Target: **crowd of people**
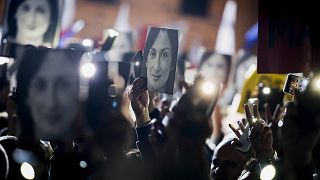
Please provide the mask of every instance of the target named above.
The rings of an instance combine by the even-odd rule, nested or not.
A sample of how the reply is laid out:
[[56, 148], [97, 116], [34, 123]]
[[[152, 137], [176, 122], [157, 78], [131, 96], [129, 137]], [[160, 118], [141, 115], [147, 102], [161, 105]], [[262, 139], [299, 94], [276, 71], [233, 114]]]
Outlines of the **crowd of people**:
[[[83, 102], [82, 110], [75, 112], [73, 103], [78, 100], [69, 100], [75, 98], [68, 88], [75, 90], [78, 83], [73, 73], [63, 77], [58, 77], [59, 71], [50, 73], [50, 68], [39, 70], [32, 70], [32, 65], [24, 66], [22, 62], [17, 75], [18, 83], [17, 90], [9, 91], [10, 82], [5, 78], [1, 79], [0, 93], [1, 111], [8, 114], [1, 118], [0, 157], [0, 174], [2, 179], [28, 179], [27, 175], [31, 173], [31, 178], [40, 179], [194, 179], [318, 179], [319, 165], [320, 131], [319, 114], [318, 105], [320, 101], [318, 82], [318, 77], [315, 71], [310, 78], [310, 82], [304, 92], [296, 91], [291, 100], [284, 104], [283, 91], [269, 94], [270, 98], [266, 100], [258, 89], [252, 96], [260, 100], [258, 104], [244, 105], [245, 113], [245, 118], [236, 120], [238, 125], [230, 124], [231, 134], [223, 134], [219, 128], [212, 119], [216, 117], [212, 111], [218, 109], [221, 92], [203, 90], [206, 79], [199, 74], [192, 85], [182, 80], [178, 85], [184, 92], [179, 99], [160, 99], [162, 94], [147, 90], [147, 78], [138, 76], [116, 99], [110, 97], [100, 102], [106, 101], [106, 107], [96, 101], [89, 102]], [[59, 56], [59, 50], [55, 52], [47, 49], [49, 56], [41, 56], [34, 47], [34, 52], [30, 55], [35, 59], [52, 59], [52, 55]], [[57, 61], [42, 60], [38, 65], [44, 67], [48, 66], [52, 67]], [[65, 60], [66, 66], [55, 68], [67, 72], [74, 72]], [[35, 79], [25, 79], [24, 71], [34, 74]], [[215, 128], [220, 132], [221, 138], [211, 138]], [[63, 135], [66, 125], [68, 131], [75, 131], [71, 137]], [[89, 115], [85, 114], [87, 105], [94, 109]], [[54, 140], [42, 138], [41, 132], [47, 136], [52, 134]], [[70, 115], [76, 118], [75, 122], [68, 122]], [[34, 121], [27, 118], [26, 113], [32, 114]], [[61, 53], [58, 59], [64, 59], [66, 55]], [[55, 115], [45, 118], [50, 112]], [[75, 58], [70, 51], [69, 58]], [[58, 83], [56, 91], [53, 83]], [[116, 105], [109, 102], [115, 102], [120, 104]], [[36, 126], [43, 123], [43, 127]], [[53, 75], [56, 79], [50, 79]]]

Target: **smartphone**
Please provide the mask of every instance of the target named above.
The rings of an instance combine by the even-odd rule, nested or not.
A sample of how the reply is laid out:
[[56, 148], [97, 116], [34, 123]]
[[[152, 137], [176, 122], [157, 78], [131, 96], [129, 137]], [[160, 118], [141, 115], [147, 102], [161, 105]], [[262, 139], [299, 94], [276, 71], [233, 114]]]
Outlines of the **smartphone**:
[[253, 114], [253, 107], [255, 104], [258, 109], [259, 107], [259, 99], [257, 98], [249, 98], [247, 102], [248, 107], [249, 105], [249, 110], [251, 114], [252, 116]]
[[221, 91], [221, 84], [216, 82], [214, 82], [201, 78], [197, 78], [192, 88], [192, 96], [193, 102], [198, 102], [198, 105], [197, 105], [200, 109], [198, 110], [203, 110], [205, 114], [207, 117], [211, 117], [212, 114], [217, 101], [220, 93]]
[[141, 76], [141, 69], [143, 61], [142, 50], [137, 51], [134, 55], [133, 55], [131, 59], [131, 63], [135, 64], [134, 65], [134, 71], [135, 77], [137, 77]]
[[283, 90], [284, 93], [287, 93], [293, 95], [295, 91], [301, 93], [301, 94], [304, 93], [309, 82], [309, 79], [304, 77], [299, 76], [292, 74], [288, 74], [287, 77]]

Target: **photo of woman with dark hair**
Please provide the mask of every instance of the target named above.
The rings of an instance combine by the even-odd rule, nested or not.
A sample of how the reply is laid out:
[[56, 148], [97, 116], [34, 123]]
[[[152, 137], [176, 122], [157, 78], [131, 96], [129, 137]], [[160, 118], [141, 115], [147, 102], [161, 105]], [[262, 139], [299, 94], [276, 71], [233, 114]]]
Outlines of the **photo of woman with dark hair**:
[[66, 138], [66, 134], [72, 133], [71, 132], [70, 128], [75, 118], [77, 113], [79, 90], [79, 62], [83, 52], [69, 49], [64, 50], [54, 49], [29, 47], [26, 50], [18, 69], [17, 80], [17, 97], [18, 113], [21, 119], [22, 127], [30, 127], [26, 129], [34, 129], [36, 137], [45, 139]]
[[60, 0], [12, 0], [8, 1], [6, 14], [4, 23], [5, 23], [3, 34], [3, 38], [21, 44], [31, 44], [35, 46], [40, 46], [55, 47], [57, 44], [58, 37], [60, 33], [59, 28], [58, 21], [59, 23], [60, 5], [62, 4]]
[[230, 68], [231, 66], [231, 56], [217, 53], [212, 51], [206, 51], [202, 57], [202, 59], [198, 69], [199, 74], [203, 76], [204, 78], [226, 85], [228, 80]]
[[178, 50], [178, 30], [160, 28], [150, 27], [147, 38], [143, 54], [143, 60], [142, 75], [147, 78], [147, 82], [148, 90], [163, 93], [169, 94], [173, 94], [173, 89], [175, 77], [176, 66]]

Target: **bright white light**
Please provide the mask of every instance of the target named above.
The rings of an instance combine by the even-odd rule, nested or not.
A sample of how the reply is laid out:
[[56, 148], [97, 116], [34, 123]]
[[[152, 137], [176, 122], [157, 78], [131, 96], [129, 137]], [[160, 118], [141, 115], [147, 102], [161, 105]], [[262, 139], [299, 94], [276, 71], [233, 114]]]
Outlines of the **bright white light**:
[[81, 168], [86, 168], [87, 167], [87, 163], [84, 161], [80, 161], [80, 164], [79, 164]]
[[314, 88], [318, 90], [320, 90], [320, 78], [318, 78], [314, 80]]
[[85, 39], [82, 41], [82, 45], [86, 47], [93, 47], [93, 42], [94, 44], [93, 40], [89, 39]]
[[136, 67], [137, 66], [141, 65], [140, 64], [139, 61], [135, 62]]
[[252, 120], [253, 123], [257, 122], [259, 120], [257, 118], [253, 117]]
[[263, 94], [267, 95], [271, 93], [271, 89], [268, 87], [264, 87], [262, 90]]
[[0, 65], [2, 65], [6, 63], [9, 63], [10, 59], [6, 57], [0, 57]]
[[110, 37], [114, 37], [119, 36], [119, 33], [116, 31], [112, 29], [110, 29], [107, 31]]
[[276, 173], [276, 170], [274, 166], [272, 165], [268, 165], [264, 167], [261, 172], [260, 177], [261, 180], [270, 180], [274, 178]]
[[212, 94], [214, 92], [215, 88], [214, 84], [210, 82], [207, 81], [203, 83], [202, 87], [202, 91], [206, 94]]
[[20, 168], [21, 173], [22, 175], [25, 179], [29, 179], [30, 180], [35, 178], [35, 173], [34, 169], [29, 163], [25, 162], [23, 162]]
[[80, 71], [83, 76], [87, 78], [91, 78], [95, 74], [96, 70], [95, 66], [91, 63], [86, 63], [82, 65]]

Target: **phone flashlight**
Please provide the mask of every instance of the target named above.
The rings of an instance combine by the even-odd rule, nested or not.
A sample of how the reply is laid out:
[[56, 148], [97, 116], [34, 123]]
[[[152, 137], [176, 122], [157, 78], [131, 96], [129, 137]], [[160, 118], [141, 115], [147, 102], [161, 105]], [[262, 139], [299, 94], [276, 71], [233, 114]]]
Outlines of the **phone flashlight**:
[[[253, 112], [253, 107], [255, 104], [258, 110], [259, 105], [258, 107], [259, 103], [259, 99], [257, 98], [249, 98], [247, 102], [247, 104], [249, 107], [250, 114], [253, 115], [254, 113], [253, 114], [254, 110]], [[258, 117], [254, 117], [253, 119], [252, 117], [252, 120], [254, 123], [258, 121]]]
[[207, 116], [211, 116], [218, 98], [218, 97], [221, 87], [219, 83], [216, 83], [208, 80], [202, 79], [198, 79], [195, 84], [195, 89], [196, 93], [194, 97], [194, 102], [199, 102], [196, 104], [202, 105], [200, 106], [206, 107], [205, 113]]
[[203, 82], [201, 87], [203, 92], [205, 95], [209, 95], [213, 94], [216, 90], [215, 88], [216, 88], [213, 83], [209, 81], [204, 81], [206, 82]]
[[86, 53], [82, 56], [80, 64], [80, 75], [85, 78], [88, 79], [92, 78], [95, 75], [96, 71], [96, 67], [93, 62], [93, 54], [88, 52], [89, 53]]
[[317, 76], [313, 78], [310, 85], [312, 89], [313, 93], [314, 92], [320, 93], [320, 76]]

